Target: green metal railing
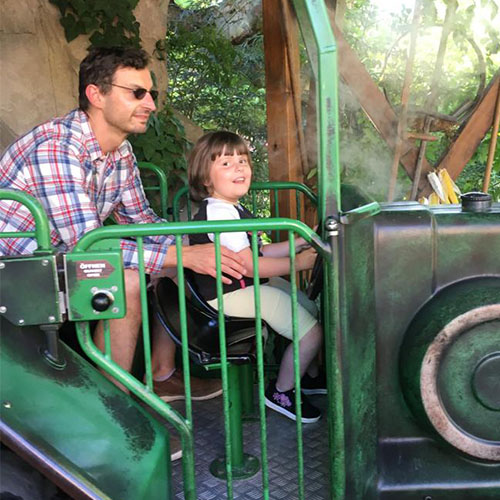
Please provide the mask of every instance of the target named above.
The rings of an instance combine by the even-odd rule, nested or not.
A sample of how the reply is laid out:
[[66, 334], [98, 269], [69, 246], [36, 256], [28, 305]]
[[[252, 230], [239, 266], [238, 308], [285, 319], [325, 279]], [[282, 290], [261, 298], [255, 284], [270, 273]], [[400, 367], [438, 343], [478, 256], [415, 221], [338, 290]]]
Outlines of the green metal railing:
[[21, 232], [16, 231], [12, 232], [1, 232], [1, 238], [34, 238], [37, 242], [38, 246], [35, 253], [52, 252], [50, 236], [50, 228], [48, 218], [41, 204], [35, 198], [31, 197], [20, 191], [4, 189], [0, 189], [0, 200], [11, 200], [20, 203], [26, 207], [34, 218], [35, 224], [35, 231]]
[[[215, 368], [221, 368], [223, 393], [226, 439], [226, 470], [228, 498], [233, 498], [233, 472], [244, 458], [242, 436], [234, 434], [240, 432], [231, 420], [230, 401], [234, 394], [237, 377], [233, 365], [228, 364], [222, 288], [220, 233], [242, 231], [252, 233], [252, 247], [254, 270], [256, 310], [255, 326], [259, 403], [263, 498], [269, 498], [269, 488], [264, 392], [264, 365], [262, 327], [260, 308], [260, 285], [258, 275], [258, 232], [264, 230], [279, 230], [288, 232], [290, 244], [290, 269], [292, 292], [292, 311], [295, 379], [297, 391], [297, 433], [299, 498], [305, 499], [302, 433], [302, 425], [300, 421], [300, 377], [298, 359], [297, 285], [295, 279], [295, 256], [294, 239], [295, 235], [301, 236], [313, 246], [322, 255], [329, 266], [330, 250], [312, 230], [300, 222], [289, 219], [258, 219], [253, 220], [176, 223], [162, 225], [152, 224], [102, 227], [85, 234], [71, 253], [91, 252], [92, 246], [99, 242], [126, 237], [136, 239], [139, 256], [139, 273], [141, 277], [141, 300], [143, 315], [143, 331], [146, 371], [146, 384], [142, 383], [121, 368], [112, 360], [109, 325], [105, 329], [105, 352], [101, 352], [93, 343], [88, 322], [77, 323], [78, 338], [85, 352], [95, 363], [170, 422], [180, 434], [183, 451], [184, 494], [187, 499], [196, 499], [192, 410], [190, 398], [190, 387], [188, 338], [184, 281], [184, 270], [182, 266], [182, 236], [186, 234], [215, 233], [217, 288], [219, 326], [221, 362]], [[144, 274], [143, 237], [167, 234], [175, 235], [176, 240], [179, 305], [181, 321], [182, 356], [186, 389], [186, 417], [181, 415], [157, 397], [152, 390], [151, 360], [150, 355], [151, 346], [147, 311], [148, 307]]]
[[[313, 206], [317, 207], [318, 201], [317, 197], [306, 185], [296, 182], [272, 181], [266, 182], [255, 182], [250, 185], [249, 196], [251, 203], [247, 208], [253, 213], [257, 213], [258, 206], [257, 195], [258, 191], [268, 191], [272, 195], [273, 204], [271, 212], [274, 217], [280, 217], [278, 192], [289, 191], [295, 191], [296, 218], [300, 220], [302, 217], [302, 209], [301, 196], [309, 199]], [[191, 220], [193, 208], [192, 203], [189, 197], [189, 190], [188, 186], [184, 186], [175, 193], [173, 200], [173, 217], [176, 222], [180, 221], [181, 205], [183, 199], [185, 203], [187, 214], [187, 220]]]
[[167, 176], [163, 169], [152, 163], [148, 162], [138, 162], [139, 170], [151, 173], [155, 176], [155, 184], [150, 186], [144, 186], [145, 192], [156, 192], [159, 194], [160, 202], [160, 211], [161, 215], [165, 220], [169, 220], [167, 195], [168, 197], [168, 185]]

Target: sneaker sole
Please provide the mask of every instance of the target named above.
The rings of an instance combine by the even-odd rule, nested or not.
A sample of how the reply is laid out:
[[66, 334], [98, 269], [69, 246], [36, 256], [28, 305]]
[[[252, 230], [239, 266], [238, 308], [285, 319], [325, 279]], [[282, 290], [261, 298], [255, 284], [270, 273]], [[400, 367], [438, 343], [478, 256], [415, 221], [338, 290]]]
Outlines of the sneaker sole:
[[[191, 396], [191, 400], [196, 401], [202, 401], [212, 399], [221, 395], [223, 391], [222, 392], [222, 388], [218, 390], [213, 392], [214, 393], [207, 394], [200, 396]], [[184, 394], [180, 395], [172, 396], [160, 396], [160, 400], [161, 399], [166, 402], [171, 402], [175, 401], [184, 400], [186, 399]]]
[[326, 395], [327, 393], [327, 389], [309, 389], [301, 388], [301, 390], [304, 394], [309, 395]]
[[[294, 413], [290, 412], [282, 407], [265, 398], [265, 405], [270, 408], [280, 413], [290, 419], [296, 422], [296, 416]], [[309, 418], [302, 417], [301, 420], [302, 423], [314, 423], [320, 420], [321, 415], [317, 416], [319, 417]]]

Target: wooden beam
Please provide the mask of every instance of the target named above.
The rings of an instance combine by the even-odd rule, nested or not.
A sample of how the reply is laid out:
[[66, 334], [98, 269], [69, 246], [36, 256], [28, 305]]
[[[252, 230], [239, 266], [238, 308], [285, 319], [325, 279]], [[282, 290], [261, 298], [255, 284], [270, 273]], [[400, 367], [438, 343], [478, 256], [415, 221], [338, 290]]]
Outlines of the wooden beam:
[[[474, 153], [489, 129], [492, 126], [494, 115], [497, 97], [500, 90], [500, 73], [497, 73], [486, 89], [481, 99], [467, 122], [463, 125], [455, 139], [443, 158], [439, 161], [438, 168], [446, 168], [452, 179], [456, 179], [462, 171]], [[431, 191], [428, 189], [422, 194], [426, 195]]]
[[[291, 8], [285, 13], [278, 9], [276, 0], [262, 0], [266, 83], [267, 123], [269, 179], [279, 181], [295, 181], [302, 182], [302, 169], [296, 122], [296, 111], [294, 107], [294, 101], [289, 60], [293, 59], [296, 63], [294, 67], [299, 68], [298, 31], [297, 22]], [[291, 193], [279, 197], [279, 204], [280, 216], [289, 217], [296, 217], [295, 202], [295, 196]], [[287, 43], [283, 23], [284, 16], [286, 16], [290, 52], [287, 52]]]

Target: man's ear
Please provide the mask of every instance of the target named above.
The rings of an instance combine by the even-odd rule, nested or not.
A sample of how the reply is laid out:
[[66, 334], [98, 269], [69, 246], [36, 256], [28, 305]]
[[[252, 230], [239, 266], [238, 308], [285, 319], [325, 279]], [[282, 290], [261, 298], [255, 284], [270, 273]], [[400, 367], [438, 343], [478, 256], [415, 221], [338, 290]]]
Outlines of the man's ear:
[[88, 84], [85, 90], [85, 93], [88, 100], [91, 105], [99, 109], [103, 107], [103, 95], [101, 91], [98, 86], [93, 84]]

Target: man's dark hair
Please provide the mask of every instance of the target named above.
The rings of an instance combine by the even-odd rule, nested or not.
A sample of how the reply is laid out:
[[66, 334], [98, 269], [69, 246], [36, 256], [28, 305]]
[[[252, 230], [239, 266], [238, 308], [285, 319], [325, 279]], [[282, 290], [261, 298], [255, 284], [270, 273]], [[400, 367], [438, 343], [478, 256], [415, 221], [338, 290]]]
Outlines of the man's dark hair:
[[111, 85], [116, 70], [122, 68], [133, 68], [138, 70], [146, 68], [148, 66], [150, 59], [147, 53], [143, 49], [120, 47], [114, 47], [108, 48], [100, 47], [90, 49], [88, 54], [83, 60], [80, 65], [79, 76], [79, 106], [81, 110], [86, 111], [90, 104], [85, 93], [86, 87], [90, 84], [96, 85], [104, 94], [111, 90]]

